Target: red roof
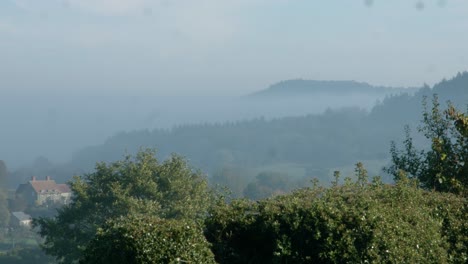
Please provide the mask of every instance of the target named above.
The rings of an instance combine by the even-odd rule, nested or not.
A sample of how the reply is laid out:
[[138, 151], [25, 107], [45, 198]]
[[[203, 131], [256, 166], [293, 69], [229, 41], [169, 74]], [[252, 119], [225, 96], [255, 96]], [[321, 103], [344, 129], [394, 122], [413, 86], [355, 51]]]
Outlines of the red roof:
[[62, 193], [71, 193], [71, 191], [70, 187], [66, 184], [57, 184], [58, 190]]
[[28, 181], [36, 192], [37, 193], [50, 192], [67, 193], [71, 192], [71, 191], [68, 185], [64, 184], [58, 184], [53, 180], [36, 180], [32, 181]]

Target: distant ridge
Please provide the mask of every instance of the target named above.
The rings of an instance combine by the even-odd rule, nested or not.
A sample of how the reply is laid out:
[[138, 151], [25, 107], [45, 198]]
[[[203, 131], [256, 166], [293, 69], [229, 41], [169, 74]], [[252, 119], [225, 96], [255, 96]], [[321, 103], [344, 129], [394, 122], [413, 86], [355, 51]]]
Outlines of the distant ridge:
[[388, 87], [380, 86], [373, 86], [365, 82], [349, 81], [329, 81], [311, 80], [295, 79], [293, 80], [285, 80], [272, 85], [264, 90], [250, 94], [250, 96], [258, 97], [269, 96], [300, 96], [315, 95], [319, 94], [324, 95], [336, 95], [343, 96], [353, 94], [384, 95], [394, 95], [404, 93], [414, 94], [419, 88]]

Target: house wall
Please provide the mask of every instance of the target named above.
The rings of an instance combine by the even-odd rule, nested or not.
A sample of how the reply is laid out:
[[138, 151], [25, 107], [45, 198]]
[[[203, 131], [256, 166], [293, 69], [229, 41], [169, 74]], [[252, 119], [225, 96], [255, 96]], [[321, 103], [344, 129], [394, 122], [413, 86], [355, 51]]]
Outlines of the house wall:
[[45, 190], [38, 193], [33, 188], [30, 183], [25, 184], [21, 184], [18, 188], [16, 192], [16, 199], [25, 201], [28, 205], [32, 205], [39, 206], [49, 202], [57, 203], [66, 204], [70, 201], [71, 197], [71, 193], [61, 193], [57, 191], [49, 191]]
[[56, 192], [54, 192], [46, 193], [48, 192], [41, 194], [38, 195], [36, 203], [37, 205], [41, 205], [47, 202], [55, 202], [53, 203], [61, 202], [62, 198], [61, 194]]
[[20, 224], [20, 223], [19, 219], [18, 219], [12, 215], [11, 214], [10, 222], [10, 226], [19, 226]]
[[61, 196], [61, 198], [64, 204], [68, 204], [70, 202], [71, 198], [71, 193], [62, 193]]
[[16, 192], [16, 199], [20, 199], [25, 200], [28, 204], [32, 205], [35, 204], [37, 198], [35, 190], [33, 189], [31, 185], [27, 184], [21, 184]]
[[50, 192], [52, 193], [47, 193], [39, 194], [37, 198], [36, 205], [42, 205], [45, 203], [49, 202], [66, 204], [70, 201], [71, 195], [71, 193], [66, 193]]

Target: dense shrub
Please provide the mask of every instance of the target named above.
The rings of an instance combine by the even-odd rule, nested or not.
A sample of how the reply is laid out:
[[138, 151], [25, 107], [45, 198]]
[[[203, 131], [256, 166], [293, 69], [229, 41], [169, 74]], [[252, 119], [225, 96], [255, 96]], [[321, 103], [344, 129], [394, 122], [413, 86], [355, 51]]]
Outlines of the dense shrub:
[[423, 188], [444, 192], [450, 192], [468, 197], [468, 114], [461, 112], [449, 103], [448, 109], [441, 111], [437, 95], [433, 95], [431, 110], [427, 104], [427, 98], [424, 98], [423, 103], [424, 109], [422, 123], [417, 130], [425, 137], [430, 148], [420, 150], [416, 148], [411, 135], [409, 127], [405, 128], [406, 139], [403, 141], [404, 149], [398, 149], [394, 141], [392, 143], [391, 150], [392, 164], [384, 170], [395, 177], [393, 178], [398, 178], [401, 171], [407, 173], [409, 177], [417, 179]]
[[404, 179], [395, 185], [383, 185], [377, 180], [368, 184], [363, 177], [358, 182], [327, 188], [316, 187], [299, 190], [289, 195], [281, 196], [254, 203], [240, 200], [227, 205], [221, 205], [213, 211], [206, 223], [206, 237], [213, 244], [212, 248], [219, 263], [411, 263], [467, 263], [468, 241], [467, 206], [465, 198], [448, 194], [429, 192], [420, 189], [411, 181]]
[[56, 263], [52, 257], [48, 256], [38, 247], [32, 248], [18, 248], [5, 253], [0, 253], [0, 263], [11, 264], [49, 264]]
[[133, 263], [137, 264], [150, 263], [214, 263], [214, 257], [206, 240], [201, 229], [196, 224], [181, 220], [177, 220], [159, 219], [155, 217], [142, 216], [140, 217], [128, 217], [114, 220], [107, 223], [90, 243], [85, 251], [80, 263], [93, 264], [110, 263], [114, 264], [123, 263]]
[[194, 169], [181, 157], [174, 155], [162, 163], [158, 161], [153, 150], [146, 149], [139, 152], [134, 156], [126, 156], [123, 160], [110, 163], [97, 163], [95, 172], [77, 177], [70, 183], [73, 194], [70, 204], [59, 209], [56, 216], [52, 218], [42, 217], [34, 220], [32, 224], [39, 229], [39, 233], [44, 239], [42, 246], [43, 250], [48, 254], [55, 257], [61, 263], [74, 263], [82, 257], [83, 251], [94, 238], [99, 228], [109, 221], [130, 215], [142, 215], [153, 216], [166, 219], [189, 219], [195, 221], [202, 222], [207, 213], [208, 208], [215, 199], [204, 175], [199, 171]]

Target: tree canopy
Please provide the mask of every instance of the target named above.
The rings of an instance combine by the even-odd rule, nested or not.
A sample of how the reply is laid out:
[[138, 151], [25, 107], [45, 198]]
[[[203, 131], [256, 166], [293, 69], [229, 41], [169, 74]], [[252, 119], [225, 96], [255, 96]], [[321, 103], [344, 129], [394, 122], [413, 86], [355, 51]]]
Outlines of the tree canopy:
[[414, 263], [467, 263], [468, 259], [468, 213], [465, 198], [453, 194], [427, 191], [418, 187], [414, 180], [403, 178], [393, 185], [382, 183], [378, 177], [369, 182], [363, 164], [357, 164], [355, 183], [349, 178], [345, 180], [346, 184], [325, 188], [317, 185], [311, 188], [302, 188], [288, 194], [254, 202], [246, 200], [235, 200], [228, 204], [222, 204], [211, 212], [211, 217], [206, 220], [206, 235], [218, 263]]
[[96, 236], [90, 243], [86, 249], [80, 263], [87, 264], [120, 264], [132, 263], [136, 264], [159, 263], [215, 263], [213, 254], [210, 249], [210, 245], [204, 237], [202, 229], [196, 224], [189, 220], [162, 219], [152, 216], [143, 215], [141, 216], [133, 216], [123, 217], [110, 221], [102, 228], [98, 232]]
[[[2, 228], [8, 226], [10, 218], [10, 214], [8, 209], [7, 190], [7, 169], [5, 164], [1, 159], [0, 162], [0, 228]], [[3, 231], [4, 230], [0, 230], [0, 237]]]
[[416, 178], [423, 187], [437, 191], [450, 192], [467, 196], [468, 186], [468, 117], [464, 114], [458, 111], [454, 106], [449, 103], [448, 109], [444, 111], [441, 110], [437, 95], [433, 96], [431, 109], [428, 108], [426, 97], [423, 102], [424, 109], [423, 114], [422, 124], [418, 129], [430, 143], [430, 148], [419, 150], [415, 147], [413, 140], [411, 136], [409, 127], [406, 127], [406, 137], [403, 150], [398, 149], [393, 141], [391, 151], [392, 159], [392, 165], [385, 170], [391, 174], [397, 179], [402, 173], [407, 174], [411, 178]]
[[46, 253], [55, 256], [59, 262], [70, 263], [76, 262], [81, 257], [89, 242], [94, 239], [98, 230], [109, 221], [123, 216], [134, 215], [145, 215], [165, 219], [190, 219], [195, 222], [204, 218], [208, 207], [213, 200], [205, 177], [199, 172], [191, 168], [183, 158], [174, 155], [167, 160], [161, 163], [156, 159], [154, 150], [144, 150], [133, 156], [127, 156], [122, 160], [108, 164], [104, 163], [97, 163], [95, 172], [81, 176], [76, 176], [70, 184], [73, 194], [71, 203], [58, 210], [58, 215], [54, 218], [45, 218], [35, 219], [34, 224], [40, 229], [39, 234], [45, 238], [43, 247]]

